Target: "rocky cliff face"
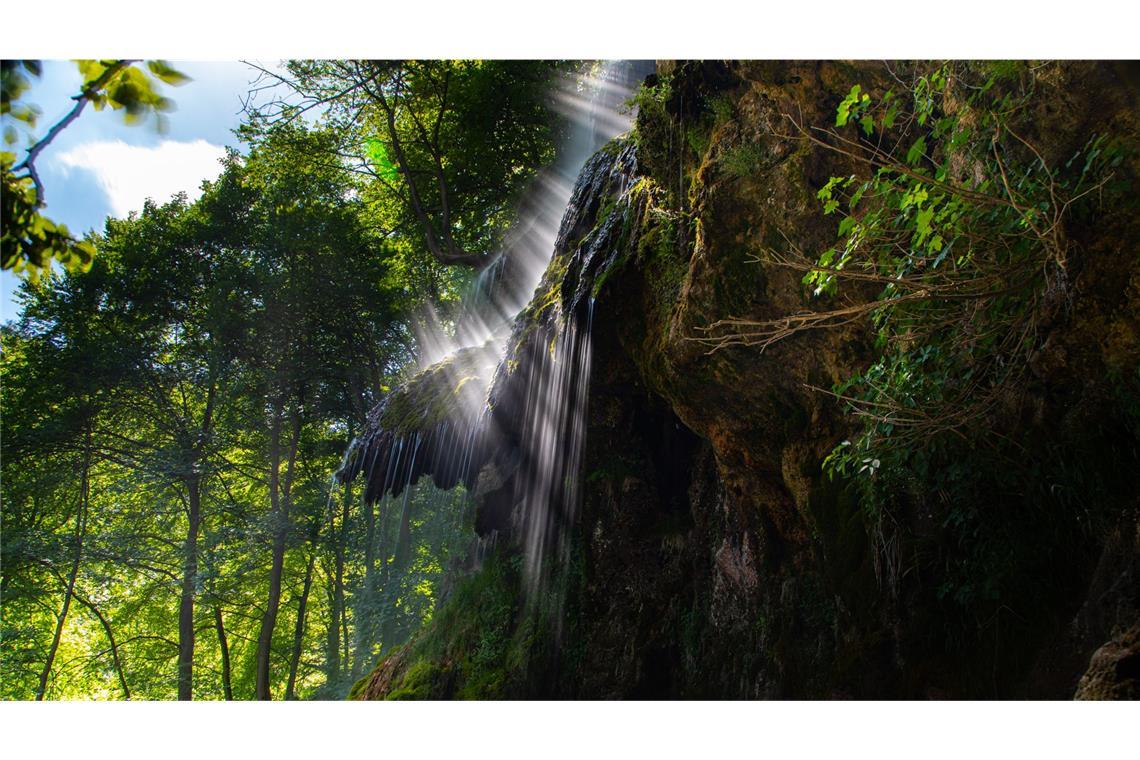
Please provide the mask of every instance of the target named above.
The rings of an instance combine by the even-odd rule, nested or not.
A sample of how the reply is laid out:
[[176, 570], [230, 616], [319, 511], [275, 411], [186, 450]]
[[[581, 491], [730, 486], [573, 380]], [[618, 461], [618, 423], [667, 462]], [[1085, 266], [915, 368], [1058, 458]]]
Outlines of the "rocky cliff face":
[[[875, 350], [869, 323], [806, 332], [765, 348], [731, 346], [714, 351], [700, 340], [711, 323], [732, 316], [772, 320], [813, 308], [800, 272], [762, 260], [768, 249], [823, 250], [834, 238], [834, 221], [821, 215], [816, 193], [833, 176], [868, 175], [867, 165], [804, 139], [789, 124], [829, 124], [852, 84], [887, 89], [894, 73], [882, 65], [768, 62], [659, 64], [659, 75], [671, 79], [667, 97], [642, 105], [635, 139], [611, 146], [588, 165], [546, 279], [515, 330], [511, 355], [491, 387], [492, 432], [480, 442], [467, 483], [476, 492], [477, 530], [496, 539], [497, 550], [472, 577], [459, 582], [425, 633], [387, 658], [355, 691], [357, 697], [793, 698], [1044, 697], [1097, 696], [1134, 696], [1137, 584], [1137, 368], [1140, 361], [1140, 237], [1130, 193], [1065, 227], [1072, 244], [1065, 303], [1037, 334], [1030, 386], [992, 424], [1023, 451], [1012, 489], [978, 474], [971, 499], [950, 504], [913, 479], [886, 523], [869, 519], [856, 489], [824, 475], [821, 462], [859, 424], [826, 391], [868, 364]], [[565, 546], [558, 566], [537, 592], [525, 592], [518, 477], [527, 362], [560, 334], [557, 325], [583, 319], [593, 309], [586, 429], [575, 508], [557, 527]], [[1095, 131], [1107, 131], [1136, 148], [1135, 72], [1123, 66], [1072, 63], [1053, 66], [1042, 77], [1032, 140], [1049, 163], [1061, 163]], [[1134, 151], [1118, 170], [1129, 181], [1138, 174]], [[1081, 499], [1058, 495], [1080, 483], [1095, 483]]]

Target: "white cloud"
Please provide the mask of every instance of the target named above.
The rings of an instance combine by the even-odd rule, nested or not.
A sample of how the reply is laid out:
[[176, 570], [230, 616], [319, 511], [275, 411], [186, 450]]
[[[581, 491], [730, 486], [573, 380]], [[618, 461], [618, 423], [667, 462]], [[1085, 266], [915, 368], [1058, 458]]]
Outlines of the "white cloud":
[[105, 192], [115, 216], [124, 217], [132, 211], [141, 211], [146, 199], [150, 198], [159, 203], [167, 201], [178, 192], [185, 192], [192, 200], [200, 194], [200, 185], [203, 180], [217, 178], [222, 168], [218, 160], [226, 154], [224, 148], [199, 139], [190, 142], [164, 141], [153, 147], [132, 146], [120, 140], [83, 143], [55, 158], [66, 170], [81, 169], [92, 172]]

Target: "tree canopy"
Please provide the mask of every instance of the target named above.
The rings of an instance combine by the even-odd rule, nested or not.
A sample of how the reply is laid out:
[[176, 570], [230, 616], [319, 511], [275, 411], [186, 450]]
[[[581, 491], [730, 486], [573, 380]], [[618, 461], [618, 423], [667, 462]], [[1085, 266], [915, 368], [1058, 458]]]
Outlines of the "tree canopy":
[[293, 61], [288, 62], [286, 74], [264, 72], [269, 84], [282, 85], [267, 102], [251, 105], [250, 130], [258, 134], [287, 128], [307, 114], [320, 112], [320, 122], [338, 137], [327, 153], [343, 162], [348, 170], [368, 179], [364, 195], [374, 213], [375, 225], [387, 234], [404, 234], [417, 251], [428, 254], [441, 264], [481, 268], [489, 262], [495, 244], [509, 222], [518, 193], [539, 168], [552, 162], [562, 125], [549, 105], [555, 79], [569, 64], [556, 62], [419, 60], [407, 61]]
[[[342, 696], [380, 653], [403, 641], [430, 615], [445, 568], [464, 554], [472, 535], [462, 489], [444, 493], [426, 483], [376, 505], [330, 479], [376, 400], [415, 368], [413, 315], [423, 302], [453, 303], [467, 274], [489, 256], [521, 184], [552, 157], [557, 127], [543, 106], [556, 65], [503, 62], [293, 63], [288, 68], [326, 110], [319, 120], [299, 119], [291, 106], [272, 118], [257, 114], [243, 131], [249, 151], [229, 153], [222, 174], [192, 203], [184, 195], [125, 219], [108, 219], [104, 231], [80, 241], [42, 217], [34, 160], [5, 158], [5, 207], [4, 266], [33, 273], [23, 285], [21, 317], [3, 328], [3, 575], [2, 696], [9, 698], [289, 698]], [[130, 119], [167, 110], [144, 83], [173, 73], [121, 62], [84, 62], [86, 83], [75, 103], [122, 107]], [[22, 99], [35, 64], [5, 65], [5, 109], [31, 123]], [[51, 257], [69, 265], [52, 273]]]

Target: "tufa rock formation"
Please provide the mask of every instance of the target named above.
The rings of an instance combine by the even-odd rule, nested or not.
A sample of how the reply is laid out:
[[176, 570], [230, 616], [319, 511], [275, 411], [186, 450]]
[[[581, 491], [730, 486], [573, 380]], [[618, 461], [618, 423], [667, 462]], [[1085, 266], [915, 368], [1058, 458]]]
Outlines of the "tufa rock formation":
[[[868, 366], [876, 351], [870, 320], [801, 333], [766, 347], [730, 346], [714, 351], [698, 338], [729, 315], [770, 321], [816, 308], [799, 271], [763, 259], [766, 250], [823, 251], [835, 240], [835, 219], [821, 215], [817, 192], [834, 176], [870, 176], [867, 164], [806, 139], [793, 125], [830, 125], [853, 84], [881, 94], [899, 73], [881, 64], [661, 62], [649, 85], [669, 79], [668, 96], [642, 103], [634, 137], [611, 145], [587, 163], [566, 216], [547, 276], [515, 327], [507, 357], [491, 382], [487, 415], [465, 471], [424, 457], [394, 487], [428, 473], [442, 486], [461, 481], [475, 492], [477, 532], [497, 536], [496, 549], [472, 576], [458, 581], [425, 631], [387, 656], [353, 691], [357, 698], [1006, 698], [1130, 698], [1136, 695], [1137, 555], [1140, 284], [1134, 194], [1123, 193], [1066, 222], [1068, 279], [1060, 306], [1045, 304], [1028, 378], [984, 423], [1017, 445], [1018, 458], [997, 476], [987, 468], [985, 450], [965, 465], [970, 489], [950, 498], [916, 475], [899, 491], [886, 518], [874, 519], [851, 483], [827, 477], [821, 463], [860, 424], [826, 391]], [[583, 326], [592, 306], [592, 354], [577, 497], [555, 527], [564, 546], [555, 567], [536, 592], [527, 590], [519, 474], [525, 471], [526, 370], [572, 324]], [[1130, 184], [1137, 174], [1136, 76], [1127, 65], [1069, 62], [1042, 67], [1024, 135], [1049, 165], [1061, 165], [1097, 131], [1112, 135], [1130, 149], [1115, 176]], [[473, 421], [412, 396], [424, 419], [378, 422], [347, 468], [355, 476], [369, 457], [389, 458], [393, 431], [471, 430]], [[372, 466], [370, 494], [394, 488], [383, 466]], [[857, 303], [875, 292], [848, 286], [843, 296]]]

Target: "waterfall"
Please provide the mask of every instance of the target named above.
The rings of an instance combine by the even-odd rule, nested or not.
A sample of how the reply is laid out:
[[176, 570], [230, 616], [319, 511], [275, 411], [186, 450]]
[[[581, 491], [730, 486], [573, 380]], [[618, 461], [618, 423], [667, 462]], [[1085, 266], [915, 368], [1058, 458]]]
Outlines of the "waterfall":
[[429, 308], [420, 321], [416, 332], [420, 367], [428, 367], [463, 348], [478, 346], [490, 340], [499, 342], [499, 358], [506, 352], [505, 339], [517, 316], [530, 301], [551, 259], [561, 222], [582, 169], [590, 157], [604, 145], [633, 126], [627, 105], [647, 67], [635, 61], [600, 63], [584, 75], [564, 77], [552, 97], [553, 110], [569, 122], [569, 131], [555, 163], [538, 173], [522, 197], [514, 221], [490, 264], [481, 271], [467, 296], [453, 335], [443, 328], [436, 314]]
[[354, 441], [337, 476], [343, 483], [364, 474], [364, 499], [374, 502], [410, 489], [426, 473], [440, 490], [462, 484], [474, 498], [475, 529], [481, 540], [472, 553], [475, 564], [502, 534], [510, 534], [523, 551], [525, 581], [530, 599], [549, 579], [552, 568], [565, 566], [580, 499], [579, 481], [585, 438], [594, 310], [589, 283], [615, 248], [613, 218], [594, 226], [603, 200], [621, 195], [635, 167], [631, 149], [599, 150], [630, 129], [632, 116], [625, 105], [649, 67], [629, 61], [598, 66], [590, 76], [560, 86], [555, 97], [556, 108], [570, 123], [569, 138], [556, 164], [540, 173], [527, 194], [494, 262], [480, 273], [452, 334], [443, 329], [430, 311], [424, 322], [435, 327], [418, 335], [421, 371], [371, 410], [366, 431]]
[[552, 350], [535, 341], [526, 383], [527, 395], [523, 424], [521, 447], [526, 454], [523, 468], [516, 480], [514, 492], [515, 502], [519, 506], [528, 589], [533, 592], [542, 584], [547, 559], [553, 554], [558, 565], [565, 560], [568, 547], [568, 527], [573, 524], [578, 504], [578, 478], [585, 437], [585, 415], [591, 356], [592, 304], [591, 300], [587, 319], [583, 325], [567, 318]]

